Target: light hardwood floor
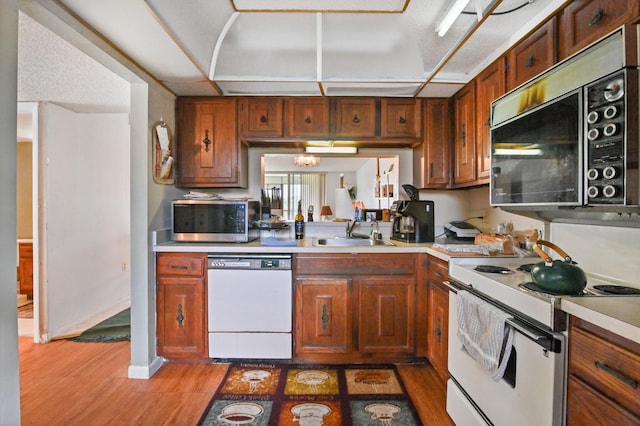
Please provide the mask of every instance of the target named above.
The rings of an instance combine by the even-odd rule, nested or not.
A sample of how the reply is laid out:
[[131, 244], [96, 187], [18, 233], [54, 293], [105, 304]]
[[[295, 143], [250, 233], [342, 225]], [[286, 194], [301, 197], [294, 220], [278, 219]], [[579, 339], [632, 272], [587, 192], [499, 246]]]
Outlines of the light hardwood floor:
[[[19, 338], [21, 402], [22, 425], [195, 425], [200, 417], [227, 370], [227, 364], [187, 364], [167, 363], [149, 380], [136, 380], [126, 378], [130, 359], [130, 342], [104, 343], [80, 343], [64, 340], [54, 341], [44, 345], [36, 344], [29, 338]], [[399, 370], [424, 425], [453, 425], [445, 411], [445, 386], [430, 365], [399, 365]]]

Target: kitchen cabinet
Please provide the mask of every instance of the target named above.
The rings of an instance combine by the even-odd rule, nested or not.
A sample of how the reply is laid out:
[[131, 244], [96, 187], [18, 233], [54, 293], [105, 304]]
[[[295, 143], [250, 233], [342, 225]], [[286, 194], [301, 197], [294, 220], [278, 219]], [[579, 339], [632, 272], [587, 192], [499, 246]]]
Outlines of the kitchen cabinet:
[[25, 294], [28, 300], [33, 300], [33, 244], [30, 242], [18, 242], [18, 254], [19, 258], [18, 262], [19, 270], [19, 290], [20, 294]]
[[192, 188], [223, 187], [246, 187], [247, 172], [245, 167], [246, 157], [245, 147], [240, 142], [237, 136], [236, 115], [237, 110], [236, 99], [207, 97], [203, 98], [191, 97], [179, 97], [177, 105], [177, 186]]
[[377, 133], [377, 125], [376, 102], [375, 98], [367, 98], [351, 97], [349, 98], [338, 98], [334, 100], [335, 109], [333, 134], [337, 137], [342, 138], [375, 138]]
[[428, 303], [427, 307], [428, 319], [428, 324], [427, 357], [438, 374], [445, 383], [448, 378], [448, 365], [447, 361], [448, 345], [448, 305], [449, 291], [444, 283], [448, 278], [448, 262], [442, 260], [433, 256], [429, 256], [427, 269], [428, 273]]
[[283, 112], [284, 106], [284, 99], [275, 97], [257, 97], [255, 98], [240, 98], [238, 108], [238, 126], [241, 139], [245, 140], [255, 138], [282, 138], [284, 134]]
[[483, 70], [476, 78], [476, 116], [477, 178], [479, 181], [488, 182], [490, 176], [491, 164], [490, 127], [491, 127], [491, 103], [496, 99], [504, 94], [506, 90], [505, 58], [503, 56]]
[[476, 159], [475, 118], [475, 81], [472, 81], [455, 94], [453, 98], [454, 127], [453, 146], [454, 163], [453, 166], [453, 187], [469, 186], [476, 183]]
[[567, 425], [600, 424], [631, 425], [640, 425], [640, 344], [626, 339], [583, 320], [571, 316], [568, 339], [569, 345], [568, 360]]
[[414, 185], [420, 188], [444, 188], [450, 183], [451, 141], [451, 124], [450, 103], [449, 99], [439, 98], [429, 98], [424, 101], [424, 142], [413, 149], [414, 169]]
[[638, 1], [618, 0], [573, 0], [558, 15], [559, 20], [558, 27], [558, 42], [559, 60], [563, 60], [622, 25], [633, 21], [640, 13], [640, 6]]
[[338, 363], [361, 362], [392, 362], [409, 361], [415, 357], [416, 347], [416, 265], [418, 257], [413, 254], [399, 254], [390, 259], [388, 254], [355, 253], [346, 255], [340, 254], [309, 253], [296, 255], [294, 263], [294, 278], [295, 304], [294, 308], [295, 336], [294, 360], [300, 362], [319, 362]]
[[400, 99], [392, 98], [383, 98], [381, 101], [381, 138], [386, 139], [400, 138], [401, 139], [420, 139], [422, 134], [421, 123], [421, 113], [422, 115], [421, 102], [419, 99], [405, 98]]
[[525, 82], [551, 67], [556, 63], [556, 30], [557, 24], [554, 16], [511, 49], [508, 54], [508, 70], [507, 74], [508, 86], [508, 91]]
[[157, 328], [157, 349], [158, 355], [171, 359], [188, 360], [208, 360], [207, 333], [206, 279], [207, 265], [207, 253], [158, 253], [156, 259], [157, 292], [156, 296]]
[[301, 98], [285, 98], [285, 109], [286, 113], [285, 118], [285, 136], [289, 138], [326, 138], [329, 133], [330, 128], [329, 113], [329, 102], [327, 98], [317, 97], [305, 97]]

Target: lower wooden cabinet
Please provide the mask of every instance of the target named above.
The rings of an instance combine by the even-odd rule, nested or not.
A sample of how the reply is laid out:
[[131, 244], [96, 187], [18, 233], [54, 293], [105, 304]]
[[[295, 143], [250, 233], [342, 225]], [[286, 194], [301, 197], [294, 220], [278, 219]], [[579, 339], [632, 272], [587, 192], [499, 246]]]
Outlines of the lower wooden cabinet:
[[294, 282], [295, 302], [294, 311], [295, 337], [294, 360], [300, 362], [325, 362], [338, 363], [361, 362], [397, 362], [414, 358], [416, 353], [416, 277], [417, 255], [411, 254], [396, 255], [363, 253], [355, 254], [310, 254], [297, 254], [294, 263]]
[[640, 345], [594, 325], [571, 316], [568, 339], [569, 343], [568, 363], [567, 410], [567, 425], [601, 424], [620, 425], [640, 425]]
[[33, 300], [33, 243], [29, 242], [21, 242], [18, 244], [19, 260], [19, 292], [26, 295], [28, 300]]
[[207, 360], [208, 356], [206, 289], [207, 281], [206, 277], [207, 253], [158, 253], [156, 260], [157, 282], [156, 306], [157, 312], [157, 349], [158, 355], [171, 359], [190, 360]]
[[448, 377], [448, 364], [447, 360], [448, 346], [448, 317], [449, 289], [442, 283], [448, 279], [448, 262], [442, 260], [433, 256], [429, 256], [428, 261], [428, 287], [427, 294], [428, 302], [427, 306], [428, 322], [427, 357], [438, 374], [445, 382]]

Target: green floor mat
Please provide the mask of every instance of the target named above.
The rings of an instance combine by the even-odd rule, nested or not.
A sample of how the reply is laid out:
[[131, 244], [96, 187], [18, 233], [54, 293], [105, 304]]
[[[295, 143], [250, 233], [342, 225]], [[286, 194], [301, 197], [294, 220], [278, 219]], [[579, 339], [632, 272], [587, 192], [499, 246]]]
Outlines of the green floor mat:
[[123, 311], [103, 321], [91, 328], [85, 331], [78, 336], [68, 339], [77, 342], [112, 342], [130, 340], [130, 308], [128, 308]]

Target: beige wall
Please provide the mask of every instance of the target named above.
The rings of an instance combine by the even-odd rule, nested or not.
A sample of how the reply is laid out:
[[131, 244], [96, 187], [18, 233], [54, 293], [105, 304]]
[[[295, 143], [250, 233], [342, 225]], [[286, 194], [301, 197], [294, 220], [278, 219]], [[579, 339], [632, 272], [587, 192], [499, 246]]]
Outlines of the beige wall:
[[17, 208], [17, 239], [30, 239], [33, 237], [32, 200], [32, 142], [19, 142], [17, 145], [17, 194], [16, 198]]

